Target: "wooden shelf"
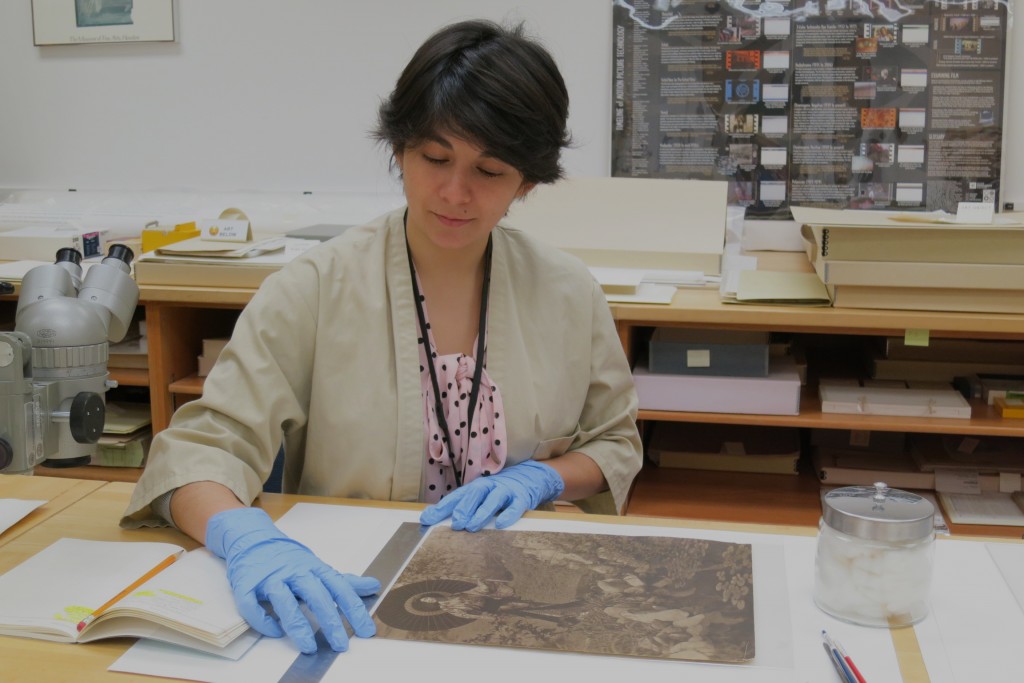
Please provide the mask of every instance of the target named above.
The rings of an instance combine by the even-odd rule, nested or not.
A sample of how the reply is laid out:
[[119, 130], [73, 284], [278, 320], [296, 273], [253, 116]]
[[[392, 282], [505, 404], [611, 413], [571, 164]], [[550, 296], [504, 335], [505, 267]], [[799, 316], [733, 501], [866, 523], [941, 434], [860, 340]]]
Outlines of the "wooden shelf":
[[54, 468], [39, 465], [34, 470], [35, 475], [40, 476], [77, 479], [98, 481], [137, 482], [143, 470], [143, 467], [105, 467], [88, 465], [76, 467]]
[[110, 367], [108, 370], [111, 380], [117, 381], [119, 385], [126, 386], [145, 387], [149, 386], [149, 373], [148, 369], [124, 368]]
[[671, 305], [625, 304], [611, 304], [612, 312], [616, 321], [632, 324], [773, 331], [865, 335], [892, 335], [903, 336], [908, 329], [928, 330], [932, 337], [1003, 339], [1021, 339], [1024, 335], [1024, 316], [1009, 314], [991, 314], [827, 308], [784, 306], [731, 305], [721, 303], [717, 289], [695, 289], [679, 288]]
[[805, 387], [801, 394], [800, 415], [770, 415], [639, 410], [638, 415], [639, 420], [668, 421], [725, 424], [735, 424], [828, 429], [889, 431], [953, 434], [991, 435], [1016, 437], [1024, 436], [1024, 420], [1003, 419], [995, 409], [978, 400], [971, 400], [972, 417], [968, 419], [859, 415], [822, 412], [816, 389]]
[[202, 394], [205, 378], [194, 374], [171, 383], [168, 388], [172, 394], [180, 394], [193, 395], [197, 396]]
[[[1011, 314], [914, 311], [817, 307], [722, 304], [717, 286], [706, 288], [679, 288], [671, 305], [635, 304], [610, 304], [614, 320], [627, 325], [662, 325], [696, 327], [714, 327], [787, 332], [800, 332], [863, 335], [903, 335], [907, 329], [928, 330], [933, 337], [983, 338], [990, 339], [1024, 339], [1024, 316]], [[813, 272], [805, 254], [796, 252], [766, 253], [755, 253], [761, 269]]]
[[[707, 471], [656, 467], [646, 463], [635, 483], [626, 511], [627, 515], [715, 521], [738, 523], [817, 527], [821, 515], [820, 484], [811, 472], [804, 471], [797, 475]], [[1016, 527], [952, 524], [947, 521], [952, 534], [1022, 539], [1023, 528]]]
[[234, 307], [241, 307], [249, 302], [256, 290], [252, 288], [238, 288], [192, 287], [149, 285], [140, 285], [140, 301], [182, 304], [191, 304], [202, 307], [221, 306]]
[[[907, 330], [927, 330], [932, 338], [1024, 339], [1024, 315], [736, 305], [721, 304], [717, 288], [679, 288], [671, 305], [611, 304], [611, 309], [626, 356], [635, 360], [638, 345], [655, 326], [783, 332], [811, 336], [824, 344], [862, 341], [865, 336], [903, 336]], [[149, 370], [111, 369], [111, 376], [125, 386], [149, 386], [154, 433], [166, 428], [175, 406], [202, 394], [204, 379], [195, 374], [203, 337], [229, 335], [239, 312], [255, 293], [254, 289], [142, 285], [140, 289], [140, 306], [145, 306], [149, 340]], [[809, 469], [797, 476], [663, 469], [647, 465], [637, 478], [627, 514], [734, 522], [782, 524], [814, 529], [820, 516], [820, 483]], [[1004, 420], [990, 407], [974, 401], [970, 420], [823, 414], [814, 385], [827, 353], [808, 357], [810, 386], [803, 390], [799, 416], [749, 415], [641, 410], [640, 420], [950, 434], [1016, 436], [1024, 445], [1024, 420]], [[37, 468], [37, 474], [106, 480], [135, 481], [141, 469], [87, 467], [63, 469]], [[756, 253], [761, 269], [810, 271], [810, 266], [802, 253]], [[1018, 537], [1024, 529], [952, 525], [953, 532]]]
[[660, 468], [645, 464], [635, 483], [627, 508], [627, 515], [637, 515], [732, 522], [809, 526], [817, 525], [820, 515], [820, 483], [810, 474], [759, 474]]

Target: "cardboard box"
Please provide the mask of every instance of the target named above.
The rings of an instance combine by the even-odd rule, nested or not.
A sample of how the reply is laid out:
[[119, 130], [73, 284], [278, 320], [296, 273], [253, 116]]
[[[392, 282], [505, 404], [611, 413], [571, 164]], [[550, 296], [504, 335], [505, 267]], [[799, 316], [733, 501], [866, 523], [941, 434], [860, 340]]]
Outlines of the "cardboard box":
[[654, 373], [716, 376], [765, 377], [769, 375], [769, 336], [768, 332], [712, 330], [673, 328], [656, 328], [649, 343], [649, 369]]
[[1001, 417], [1005, 418], [1024, 419], [1024, 399], [1011, 397], [995, 397], [993, 404], [1000, 413]]
[[727, 425], [678, 422], [658, 422], [647, 453], [656, 466], [665, 467], [725, 471], [796, 474], [800, 451], [799, 431], [793, 428], [746, 425]]
[[728, 183], [724, 181], [654, 178], [592, 177], [572, 177], [554, 184], [537, 186], [524, 201], [513, 203], [503, 224], [523, 230], [539, 240], [577, 255], [589, 266], [651, 269], [698, 270], [706, 274], [720, 274], [726, 234]]
[[[909, 454], [900, 455], [844, 454], [816, 452], [811, 456], [815, 473], [824, 485], [835, 486], [872, 486], [877, 482], [885, 482], [890, 488], [936, 490], [936, 476], [934, 472], [923, 472], [919, 470]], [[998, 474], [979, 473], [977, 478], [980, 491], [998, 491], [1000, 478]]]
[[737, 414], [799, 415], [801, 386], [799, 375], [792, 360], [787, 358], [772, 366], [767, 377], [694, 376], [651, 373], [645, 364], [636, 366], [633, 373], [640, 409], [691, 412], [712, 412]]
[[30, 227], [0, 232], [0, 252], [5, 260], [33, 260], [51, 263], [55, 260], [56, 252], [62, 248], [73, 248], [78, 250], [84, 258], [99, 256], [104, 253], [105, 239], [105, 231], [97, 230], [85, 230], [69, 226], [67, 227]]
[[285, 264], [218, 264], [178, 262], [169, 262], [141, 259], [135, 262], [136, 282], [141, 285], [159, 285], [205, 287], [258, 288], [268, 276], [278, 271]]
[[1019, 438], [984, 435], [913, 434], [909, 437], [910, 445], [909, 451], [919, 469], [926, 472], [933, 472], [937, 469], [967, 470], [977, 472], [1012, 472], [1024, 474], [1024, 460], [1021, 456], [1021, 446]]
[[173, 228], [147, 225], [143, 230], [141, 237], [141, 248], [143, 252], [150, 252], [170, 244], [199, 236], [200, 232], [194, 222], [175, 225]]
[[821, 384], [819, 388], [822, 412], [846, 414], [971, 419], [971, 406], [961, 394], [952, 388], [942, 389], [921, 389], [894, 387], [829, 385]]
[[813, 448], [833, 451], [884, 454], [903, 454], [906, 449], [907, 436], [904, 432], [894, 431], [828, 429], [811, 428], [809, 442]]
[[198, 356], [198, 370], [197, 374], [202, 377], [208, 376], [223, 349], [229, 341], [229, 338], [207, 338], [203, 340], [203, 353]]

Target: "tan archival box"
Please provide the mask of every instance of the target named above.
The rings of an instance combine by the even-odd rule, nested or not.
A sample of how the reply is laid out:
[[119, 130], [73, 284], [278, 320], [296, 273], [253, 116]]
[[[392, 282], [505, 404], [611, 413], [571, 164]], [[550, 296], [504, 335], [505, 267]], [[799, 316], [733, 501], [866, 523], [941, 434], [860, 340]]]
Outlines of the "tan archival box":
[[552, 185], [538, 185], [524, 200], [514, 202], [503, 224], [521, 229], [539, 239], [578, 256], [589, 266], [608, 267], [685, 270], [699, 270], [707, 274], [720, 274], [727, 218], [727, 181], [714, 181], [637, 178], [577, 177], [562, 180]]

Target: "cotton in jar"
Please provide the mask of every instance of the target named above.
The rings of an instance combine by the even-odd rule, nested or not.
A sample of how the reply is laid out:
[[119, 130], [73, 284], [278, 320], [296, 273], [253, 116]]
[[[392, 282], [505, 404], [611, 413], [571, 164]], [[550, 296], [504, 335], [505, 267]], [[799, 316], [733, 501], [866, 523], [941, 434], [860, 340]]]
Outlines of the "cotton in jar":
[[871, 487], [843, 487], [828, 492], [823, 498], [823, 513], [819, 528], [815, 569], [814, 601], [823, 611], [840, 619], [862, 625], [886, 627], [908, 626], [922, 620], [927, 614], [934, 553], [933, 506], [931, 502], [915, 494], [891, 488], [880, 482]]

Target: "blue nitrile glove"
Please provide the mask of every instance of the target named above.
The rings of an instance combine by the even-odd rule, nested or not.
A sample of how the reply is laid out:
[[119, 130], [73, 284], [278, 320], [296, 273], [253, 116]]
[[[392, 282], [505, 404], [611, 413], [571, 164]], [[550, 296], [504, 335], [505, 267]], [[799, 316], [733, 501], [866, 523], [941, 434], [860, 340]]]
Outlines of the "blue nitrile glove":
[[[375, 626], [360, 597], [376, 594], [381, 588], [378, 579], [339, 573], [321, 560], [308, 548], [282, 533], [263, 510], [256, 508], [238, 508], [220, 512], [211, 517], [208, 523], [205, 542], [210, 551], [226, 560], [228, 576], [239, 612], [254, 629], [269, 637], [280, 637], [286, 633], [304, 653], [311, 654], [317, 650], [312, 626], [299, 607], [298, 599], [302, 600], [314, 614], [327, 641], [334, 651], [347, 651], [349, 639], [339, 613], [339, 609], [359, 637], [370, 637], [376, 633]], [[267, 613], [260, 601], [269, 601], [280, 623]]]
[[496, 515], [495, 526], [500, 529], [512, 525], [528, 510], [534, 509], [542, 503], [554, 500], [565, 490], [564, 481], [554, 468], [532, 460], [528, 460], [504, 469], [493, 475], [479, 477], [450, 493], [437, 503], [426, 508], [420, 516], [421, 524], [432, 525], [451, 517], [451, 528], [458, 530], [479, 531]]

